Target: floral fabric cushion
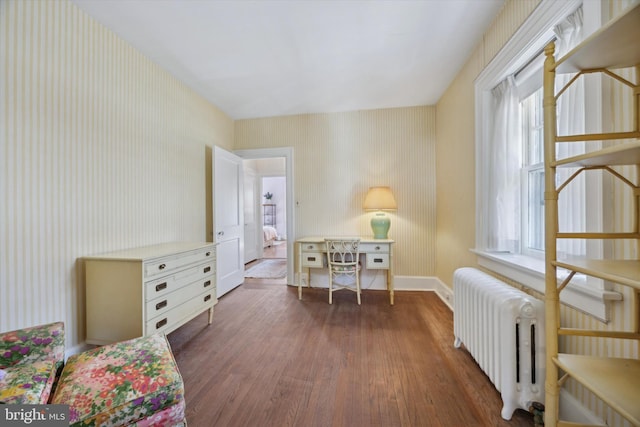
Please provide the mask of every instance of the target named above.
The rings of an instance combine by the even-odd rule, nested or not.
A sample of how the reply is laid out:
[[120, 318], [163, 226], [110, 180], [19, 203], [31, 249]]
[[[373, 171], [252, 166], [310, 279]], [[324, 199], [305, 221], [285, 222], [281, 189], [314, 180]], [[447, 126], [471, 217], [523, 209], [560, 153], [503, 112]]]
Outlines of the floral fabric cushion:
[[57, 368], [62, 366], [64, 359], [64, 324], [59, 322], [2, 333], [0, 333], [0, 370], [18, 364], [30, 364], [38, 361], [49, 360], [54, 362]]
[[46, 404], [49, 398], [52, 386], [55, 379], [57, 370], [56, 363], [51, 360], [45, 360], [27, 364], [20, 364], [3, 369], [3, 374], [0, 380], [0, 402], [8, 404]]
[[152, 424], [156, 426], [172, 426], [177, 424], [176, 420], [184, 420], [184, 385], [168, 343], [164, 335], [156, 334], [97, 348], [71, 357], [66, 362], [51, 403], [70, 405], [70, 420], [72, 426], [116, 426], [136, 424], [150, 417], [163, 413], [163, 417]]
[[184, 419], [185, 405], [185, 401], [183, 400], [176, 404], [162, 410], [130, 426], [133, 427], [148, 427], [163, 426], [186, 427], [186, 420]]

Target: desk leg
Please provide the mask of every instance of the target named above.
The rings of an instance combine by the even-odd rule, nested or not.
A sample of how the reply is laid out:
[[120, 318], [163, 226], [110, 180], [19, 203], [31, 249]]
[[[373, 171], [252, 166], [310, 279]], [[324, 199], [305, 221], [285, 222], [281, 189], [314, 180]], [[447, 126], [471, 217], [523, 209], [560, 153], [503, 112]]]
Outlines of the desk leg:
[[394, 283], [393, 262], [394, 262], [393, 255], [393, 248], [391, 244], [390, 251], [389, 269], [387, 271], [387, 280], [388, 288], [390, 296], [390, 305], [394, 305]]
[[214, 308], [215, 307], [211, 307], [209, 310], [208, 319], [208, 324], [211, 325], [213, 320]]
[[300, 301], [302, 298], [302, 257], [301, 244], [298, 244], [298, 253], [299, 257], [298, 262], [298, 295]]

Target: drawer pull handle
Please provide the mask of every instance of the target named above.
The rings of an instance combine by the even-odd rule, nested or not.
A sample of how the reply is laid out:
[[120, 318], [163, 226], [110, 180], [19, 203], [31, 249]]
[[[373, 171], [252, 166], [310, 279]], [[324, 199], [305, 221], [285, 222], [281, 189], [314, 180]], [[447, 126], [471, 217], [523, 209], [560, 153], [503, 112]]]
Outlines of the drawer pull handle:
[[375, 249], [376, 250], [380, 250], [381, 249], [380, 246], [376, 246]]
[[373, 259], [374, 263], [383, 263], [383, 259], [379, 258], [375, 258]]
[[211, 285], [211, 281], [209, 280], [205, 282], [203, 283], [205, 284], [203, 284], [205, 288]]
[[155, 286], [156, 292], [157, 292], [161, 291], [167, 288], [167, 282], [164, 282], [159, 284]]
[[203, 272], [206, 273], [211, 271], [211, 267], [209, 266], [208, 266], [204, 268]]
[[307, 260], [310, 261], [316, 261], [316, 257], [307, 257]]
[[205, 256], [209, 257], [211, 254], [211, 252], [206, 252]]
[[210, 300], [211, 299], [211, 295], [206, 295], [204, 298], [204, 302], [206, 302]]
[[164, 264], [161, 264], [158, 266], [159, 270], [164, 270], [166, 268], [166, 264], [162, 263]]
[[159, 310], [167, 306], [168, 305], [167, 300], [164, 300], [164, 301], [157, 303], [155, 307], [156, 307], [156, 310]]
[[312, 249], [315, 247], [313, 245], [309, 245], [308, 248], [308, 249]]
[[167, 318], [164, 318], [156, 323], [156, 329], [158, 329], [166, 325], [167, 323]]

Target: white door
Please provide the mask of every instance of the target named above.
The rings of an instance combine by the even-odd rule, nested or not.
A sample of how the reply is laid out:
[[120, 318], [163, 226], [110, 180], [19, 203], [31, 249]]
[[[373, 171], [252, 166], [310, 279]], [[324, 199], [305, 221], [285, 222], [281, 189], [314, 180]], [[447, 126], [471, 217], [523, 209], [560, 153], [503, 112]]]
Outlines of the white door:
[[217, 297], [222, 296], [242, 283], [244, 279], [244, 244], [243, 175], [242, 158], [218, 147], [214, 147], [213, 153], [214, 159], [212, 163], [214, 167], [213, 180], [214, 198], [214, 240], [217, 245], [216, 253], [217, 259]]
[[259, 192], [257, 185], [257, 179], [255, 171], [245, 168], [244, 173], [244, 236], [245, 240], [244, 247], [244, 260], [245, 264], [258, 258], [259, 256], [258, 244], [262, 241], [262, 234], [258, 234], [259, 229], [257, 221], [257, 195]]

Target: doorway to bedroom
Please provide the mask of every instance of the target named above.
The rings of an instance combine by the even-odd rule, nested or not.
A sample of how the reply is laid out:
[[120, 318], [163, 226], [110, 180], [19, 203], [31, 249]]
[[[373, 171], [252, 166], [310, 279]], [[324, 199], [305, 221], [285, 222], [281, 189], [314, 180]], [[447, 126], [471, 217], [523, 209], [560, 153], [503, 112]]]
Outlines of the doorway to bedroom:
[[287, 232], [288, 228], [287, 208], [288, 204], [287, 195], [286, 158], [282, 157], [247, 159], [243, 161], [243, 166], [245, 175], [244, 194], [245, 218], [245, 283], [278, 284], [287, 284], [288, 250]]

